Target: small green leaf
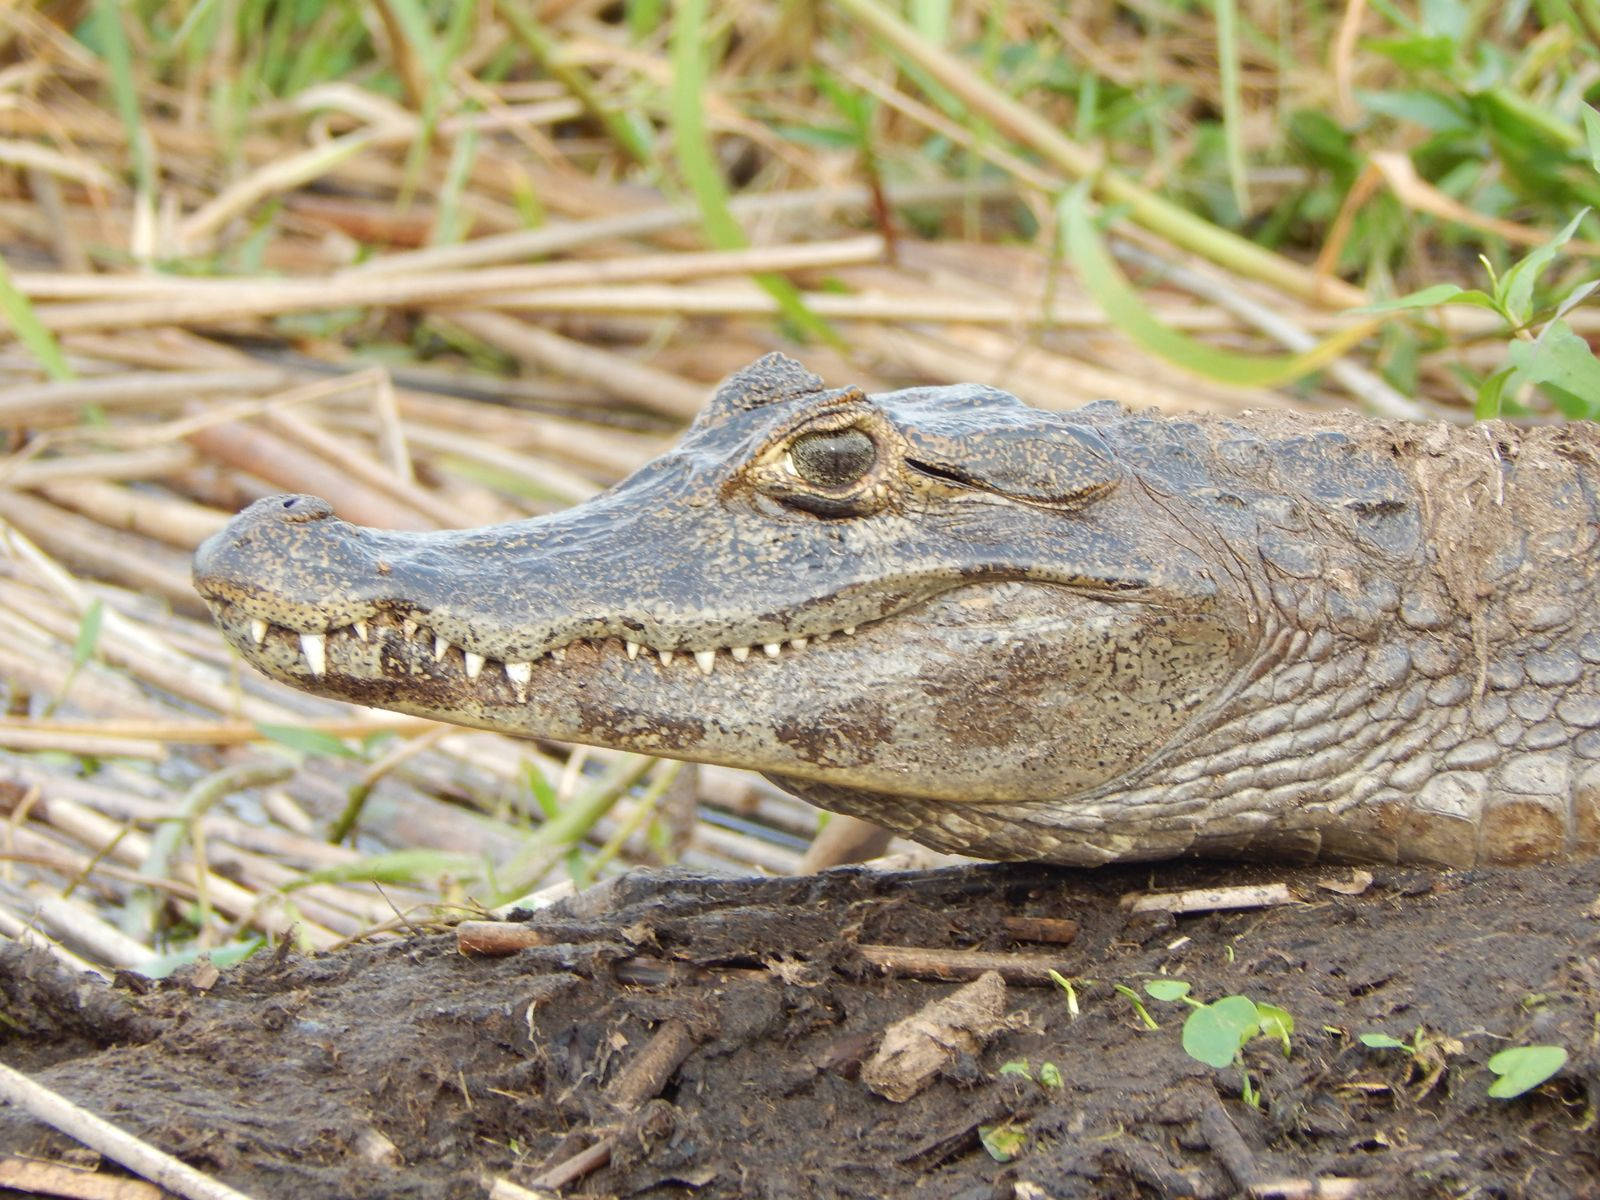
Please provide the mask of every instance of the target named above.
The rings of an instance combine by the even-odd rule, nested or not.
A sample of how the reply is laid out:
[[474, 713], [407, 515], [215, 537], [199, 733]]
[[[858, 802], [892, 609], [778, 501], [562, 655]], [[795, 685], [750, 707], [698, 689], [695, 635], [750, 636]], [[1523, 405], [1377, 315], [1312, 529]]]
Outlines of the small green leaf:
[[1363, 46], [1388, 57], [1401, 67], [1414, 71], [1433, 70], [1447, 70], [1455, 64], [1457, 52], [1456, 43], [1447, 37], [1418, 35], [1409, 37], [1376, 39], [1367, 40]]
[[1169, 979], [1158, 979], [1145, 982], [1144, 988], [1147, 994], [1156, 999], [1166, 1002], [1174, 1002], [1182, 999], [1189, 994], [1191, 984], [1184, 981]]
[[1562, 320], [1550, 321], [1536, 340], [1514, 339], [1508, 346], [1507, 357], [1519, 383], [1526, 381], [1560, 390], [1575, 400], [1564, 404], [1560, 395], [1556, 396], [1557, 402], [1567, 416], [1580, 419], [1591, 418], [1600, 413], [1600, 360], [1596, 358], [1587, 341]]
[[100, 634], [103, 616], [103, 605], [101, 600], [97, 598], [90, 603], [80, 622], [73, 653], [73, 668], [81, 668], [94, 653]]
[[1486, 377], [1478, 387], [1474, 408], [1474, 416], [1476, 420], [1487, 420], [1499, 418], [1502, 414], [1506, 384], [1515, 374], [1514, 368], [1506, 367]]
[[1411, 1052], [1413, 1048], [1407, 1043], [1386, 1034], [1378, 1033], [1362, 1033], [1358, 1039], [1362, 1045], [1375, 1049], [1398, 1049]]
[[1545, 1082], [1564, 1066], [1568, 1058], [1568, 1052], [1562, 1047], [1547, 1045], [1534, 1045], [1503, 1050], [1489, 1059], [1487, 1066], [1499, 1077], [1490, 1086], [1487, 1093], [1490, 1097], [1506, 1099], [1517, 1097]]
[[1584, 104], [1580, 110], [1591, 166], [1600, 173], [1600, 113], [1590, 106]]
[[1059, 1067], [1053, 1062], [1047, 1061], [1041, 1065], [1038, 1075], [1038, 1082], [1045, 1087], [1060, 1090], [1063, 1086], [1063, 1079]]
[[350, 758], [361, 758], [360, 754], [341, 739], [320, 730], [297, 726], [258, 722], [255, 727], [262, 735], [270, 740], [303, 754]]
[[1182, 1044], [1185, 1052], [1197, 1060], [1217, 1068], [1227, 1067], [1235, 1061], [1242, 1045], [1260, 1030], [1260, 1016], [1255, 1004], [1246, 997], [1237, 995], [1225, 997], [1191, 1012], [1183, 1027]]
[[999, 1069], [998, 1074], [1002, 1076], [1014, 1075], [1033, 1080], [1030, 1064], [1027, 1059], [1014, 1059], [1006, 1062]]
[[1533, 290], [1538, 278], [1554, 260], [1562, 248], [1574, 235], [1589, 210], [1585, 207], [1557, 234], [1508, 269], [1497, 285], [1497, 298], [1504, 313], [1518, 326], [1526, 325], [1533, 317]]
[[1008, 1122], [995, 1125], [983, 1125], [978, 1128], [980, 1139], [986, 1151], [996, 1162], [1004, 1163], [1010, 1162], [1020, 1154], [1026, 1139], [1025, 1132]]
[[1463, 289], [1458, 285], [1446, 282], [1434, 285], [1400, 297], [1348, 310], [1351, 315], [1370, 315], [1450, 304], [1468, 305], [1496, 310], [1496, 304], [1492, 297], [1478, 290]]
[[1426, 91], [1395, 91], [1373, 92], [1358, 89], [1355, 94], [1358, 103], [1369, 112], [1412, 121], [1434, 133], [1469, 133], [1475, 128], [1470, 113], [1449, 97]]

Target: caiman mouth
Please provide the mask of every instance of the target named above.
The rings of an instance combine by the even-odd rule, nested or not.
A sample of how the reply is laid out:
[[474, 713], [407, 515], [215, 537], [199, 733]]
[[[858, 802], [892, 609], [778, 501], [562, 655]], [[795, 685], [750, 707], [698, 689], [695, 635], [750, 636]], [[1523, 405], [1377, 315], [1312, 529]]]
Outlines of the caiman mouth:
[[[385, 612], [313, 633], [251, 615], [258, 605], [226, 598], [199, 586], [226, 636], [252, 660], [278, 675], [323, 678], [331, 673], [361, 679], [378, 677], [405, 678], [423, 673], [472, 681], [487, 693], [500, 681], [523, 703], [536, 668], [542, 663], [566, 664], [570, 652], [585, 660], [612, 655], [658, 662], [661, 669], [692, 670], [711, 676], [723, 659], [735, 663], [778, 658], [839, 637], [854, 637], [859, 625], [774, 641], [679, 650], [662, 648], [618, 634], [572, 638], [528, 659], [499, 659], [456, 643], [421, 620]], [[380, 671], [372, 672], [375, 652]]]

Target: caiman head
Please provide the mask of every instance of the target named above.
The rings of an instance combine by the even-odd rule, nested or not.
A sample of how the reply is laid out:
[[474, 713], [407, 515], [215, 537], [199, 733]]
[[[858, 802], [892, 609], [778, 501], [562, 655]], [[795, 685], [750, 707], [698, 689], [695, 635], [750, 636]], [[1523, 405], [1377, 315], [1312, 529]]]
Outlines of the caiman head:
[[1161, 493], [1104, 441], [1093, 412], [1046, 414], [994, 389], [966, 385], [869, 396], [854, 388], [831, 390], [792, 361], [772, 354], [727, 380], [678, 446], [597, 498], [560, 514], [473, 530], [413, 534], [351, 526], [311, 496], [259, 500], [197, 551], [194, 580], [231, 643], [263, 672], [313, 692], [485, 728], [756, 769], [804, 794], [850, 799], [849, 807], [870, 812], [874, 795], [965, 806], [1074, 796], [1128, 776], [1182, 733], [1250, 657], [1244, 599], [1215, 564], [1227, 557], [1182, 521], [1181, 498]]

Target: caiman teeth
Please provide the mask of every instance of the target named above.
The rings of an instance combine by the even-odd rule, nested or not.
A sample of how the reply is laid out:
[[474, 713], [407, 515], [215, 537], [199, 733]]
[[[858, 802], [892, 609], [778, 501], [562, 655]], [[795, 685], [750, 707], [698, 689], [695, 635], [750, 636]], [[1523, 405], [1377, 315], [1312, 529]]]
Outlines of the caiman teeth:
[[324, 675], [326, 668], [326, 634], [301, 633], [300, 643], [311, 673], [316, 676]]
[[[653, 648], [642, 642], [618, 637], [630, 660], [637, 660], [642, 653], [655, 655], [662, 667], [669, 667], [680, 653], [691, 657], [699, 671], [708, 677], [714, 673], [718, 651], [726, 651], [736, 663], [747, 663], [757, 648], [770, 659], [779, 659], [785, 645], [798, 652], [814, 642], [820, 644], [836, 637], [853, 635], [858, 628], [853, 625], [834, 631], [803, 635], [780, 641], [686, 651]], [[302, 633], [277, 627], [291, 637], [297, 637], [310, 674], [320, 677], [328, 670], [328, 633]], [[431, 640], [432, 661], [443, 662], [455, 643], [410, 617], [398, 620], [398, 631], [408, 640], [419, 634]], [[504, 675], [521, 700], [526, 700], [526, 692], [532, 680], [534, 664], [531, 660], [501, 662]], [[489, 656], [461, 647], [464, 673], [468, 679], [478, 680], [491, 660]], [[255, 617], [248, 619], [248, 636], [255, 645], [261, 646], [275, 627], [266, 619]], [[372, 618], [352, 622], [347, 629], [364, 643], [372, 644], [375, 629]], [[569, 648], [590, 639], [578, 638], [566, 645], [551, 648], [546, 652], [557, 664], [565, 662]], [[383, 629], [390, 627], [382, 616], [376, 622], [380, 643]]]
[[503, 669], [507, 678], [511, 683], [519, 702], [525, 702], [527, 698], [527, 687], [531, 679], [532, 671], [532, 663], [527, 661], [503, 663]]

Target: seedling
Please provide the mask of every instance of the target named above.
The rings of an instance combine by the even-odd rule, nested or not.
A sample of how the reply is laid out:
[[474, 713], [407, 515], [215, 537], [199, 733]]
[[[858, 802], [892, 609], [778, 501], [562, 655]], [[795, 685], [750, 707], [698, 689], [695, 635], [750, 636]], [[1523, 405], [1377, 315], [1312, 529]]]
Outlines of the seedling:
[[1545, 1082], [1564, 1066], [1568, 1058], [1568, 1052], [1562, 1047], [1549, 1045], [1535, 1045], [1505, 1049], [1490, 1058], [1487, 1065], [1497, 1077], [1486, 1092], [1491, 1098], [1510, 1099], [1522, 1095]]
[[[1492, 310], [1504, 322], [1508, 336], [1505, 365], [1478, 383], [1475, 416], [1486, 419], [1500, 416], [1517, 393], [1537, 386], [1567, 418], [1592, 419], [1600, 414], [1600, 363], [1586, 340], [1563, 318], [1594, 292], [1600, 281], [1589, 280], [1570, 288], [1549, 314], [1542, 313], [1535, 301], [1535, 282], [1552, 264], [1588, 214], [1586, 207], [1553, 237], [1498, 274], [1486, 258], [1481, 258], [1490, 283], [1490, 290], [1468, 289], [1446, 282], [1359, 311], [1370, 314], [1449, 305], [1464, 305]], [[1546, 314], [1549, 318], [1535, 336], [1534, 325]]]
[[1459, 1040], [1440, 1034], [1429, 1033], [1424, 1026], [1419, 1026], [1410, 1043], [1382, 1033], [1372, 1032], [1360, 1034], [1358, 1038], [1362, 1045], [1378, 1050], [1395, 1049], [1406, 1053], [1412, 1060], [1411, 1070], [1419, 1078], [1414, 1097], [1419, 1100], [1427, 1095], [1441, 1080], [1449, 1058], [1462, 1052], [1463, 1046]]
[[980, 1126], [978, 1131], [982, 1145], [991, 1158], [1000, 1163], [1010, 1162], [1020, 1154], [1025, 1143], [1026, 1133], [1008, 1120], [997, 1124]]
[[1148, 1029], [1154, 1031], [1160, 1029], [1160, 1025], [1149, 1013], [1138, 994], [1133, 989], [1117, 983], [1114, 987], [1117, 992], [1128, 999], [1140, 1019]]
[[1078, 996], [1075, 985], [1080, 985], [1086, 989], [1092, 981], [1084, 979], [1071, 979], [1050, 968], [1048, 972], [1050, 978], [1065, 992], [1068, 1012], [1071, 1019], [1075, 1021], [1080, 1014]]
[[1014, 1059], [1006, 1062], [1000, 1068], [998, 1074], [1002, 1076], [1011, 1075], [1019, 1076], [1047, 1088], [1060, 1089], [1063, 1085], [1063, 1078], [1057, 1065], [1049, 1060], [1042, 1063], [1037, 1075], [1033, 1074], [1028, 1059]]
[[1241, 1093], [1247, 1103], [1260, 1108], [1260, 1097], [1241, 1061], [1242, 1049], [1253, 1038], [1263, 1035], [1279, 1039], [1286, 1057], [1291, 1053], [1290, 1037], [1294, 1027], [1293, 1017], [1284, 1009], [1272, 1004], [1259, 1004], [1242, 995], [1229, 995], [1207, 1004], [1192, 998], [1189, 983], [1180, 980], [1163, 979], [1147, 981], [1145, 991], [1157, 1000], [1186, 1003], [1193, 1009], [1183, 1026], [1182, 1045], [1189, 1056], [1218, 1070], [1239, 1064], [1243, 1078]]

